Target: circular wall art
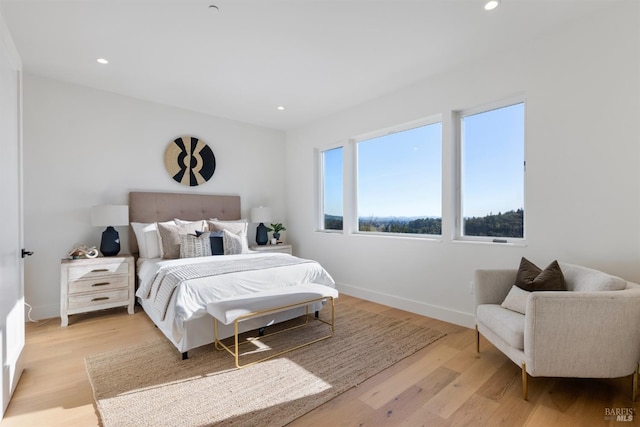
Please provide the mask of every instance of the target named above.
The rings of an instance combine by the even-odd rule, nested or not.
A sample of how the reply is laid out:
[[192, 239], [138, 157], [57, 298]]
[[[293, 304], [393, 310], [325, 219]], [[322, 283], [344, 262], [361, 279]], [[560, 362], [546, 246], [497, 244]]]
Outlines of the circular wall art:
[[166, 147], [164, 159], [165, 166], [170, 176], [176, 181], [181, 184], [189, 186], [196, 186], [205, 183], [213, 176], [216, 166], [216, 162], [215, 157], [210, 147], [205, 143], [197, 138], [186, 136], [175, 139]]

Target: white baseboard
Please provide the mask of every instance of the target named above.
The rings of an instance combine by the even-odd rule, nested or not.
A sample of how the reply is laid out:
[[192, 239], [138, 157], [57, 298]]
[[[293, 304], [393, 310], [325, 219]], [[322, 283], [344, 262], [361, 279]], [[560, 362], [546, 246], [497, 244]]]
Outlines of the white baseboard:
[[475, 316], [472, 314], [458, 311], [443, 307], [412, 300], [370, 290], [340, 283], [336, 283], [336, 287], [339, 291], [351, 296], [374, 302], [392, 307], [433, 318], [465, 327], [472, 328], [475, 326]]

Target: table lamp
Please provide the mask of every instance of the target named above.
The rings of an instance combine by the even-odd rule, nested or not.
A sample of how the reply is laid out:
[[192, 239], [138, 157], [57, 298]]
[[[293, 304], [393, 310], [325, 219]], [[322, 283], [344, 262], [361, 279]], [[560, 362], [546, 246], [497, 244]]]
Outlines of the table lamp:
[[271, 221], [271, 215], [270, 208], [261, 206], [259, 207], [251, 209], [251, 221], [254, 223], [259, 223], [256, 233], [256, 243], [259, 245], [265, 245], [268, 241], [268, 236], [267, 232], [268, 230], [264, 223]]
[[91, 212], [91, 221], [93, 226], [107, 226], [103, 232], [100, 247], [100, 252], [106, 257], [117, 255], [120, 251], [120, 241], [118, 232], [113, 226], [121, 226], [129, 224], [129, 213], [128, 206], [124, 205], [102, 205], [92, 207]]

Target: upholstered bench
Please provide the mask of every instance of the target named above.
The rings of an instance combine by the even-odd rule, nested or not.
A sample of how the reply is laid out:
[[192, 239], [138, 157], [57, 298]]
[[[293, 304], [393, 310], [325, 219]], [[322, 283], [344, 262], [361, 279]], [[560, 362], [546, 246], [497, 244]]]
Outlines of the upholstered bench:
[[[278, 356], [291, 351], [314, 343], [332, 337], [334, 333], [334, 299], [338, 297], [338, 291], [330, 286], [312, 283], [306, 283], [297, 285], [228, 298], [207, 305], [207, 311], [214, 319], [214, 343], [217, 350], [225, 350], [235, 357], [236, 366], [240, 368], [252, 365]], [[306, 306], [305, 323], [301, 325], [297, 325], [265, 336], [273, 335], [304, 326], [308, 324], [309, 314], [309, 305], [321, 301], [329, 301], [331, 312], [331, 321], [324, 321], [317, 316], [313, 319], [331, 326], [330, 334], [306, 342], [244, 365], [240, 365], [239, 360], [239, 331], [239, 323], [249, 319], [297, 307]], [[218, 331], [218, 322], [228, 325], [234, 323], [234, 346], [228, 346], [220, 341]]]

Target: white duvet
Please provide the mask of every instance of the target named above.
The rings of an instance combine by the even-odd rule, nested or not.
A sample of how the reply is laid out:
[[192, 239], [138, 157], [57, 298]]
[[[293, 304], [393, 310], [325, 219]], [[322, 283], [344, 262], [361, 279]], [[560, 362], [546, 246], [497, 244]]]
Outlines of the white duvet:
[[[228, 273], [195, 279], [185, 280], [175, 289], [169, 311], [174, 319], [166, 319], [173, 323], [172, 328], [178, 334], [184, 322], [207, 314], [206, 308], [208, 303], [234, 296], [305, 283], [316, 283], [336, 287], [333, 279], [319, 263], [312, 261], [299, 264], [255, 270]], [[139, 287], [135, 295], [142, 299], [146, 298], [156, 275], [161, 268], [169, 266], [190, 265], [201, 263], [227, 262], [234, 259], [242, 259], [266, 257], [290, 257], [290, 255], [274, 253], [252, 253], [248, 254], [216, 256], [168, 260], [154, 259], [141, 260], [138, 265]]]

